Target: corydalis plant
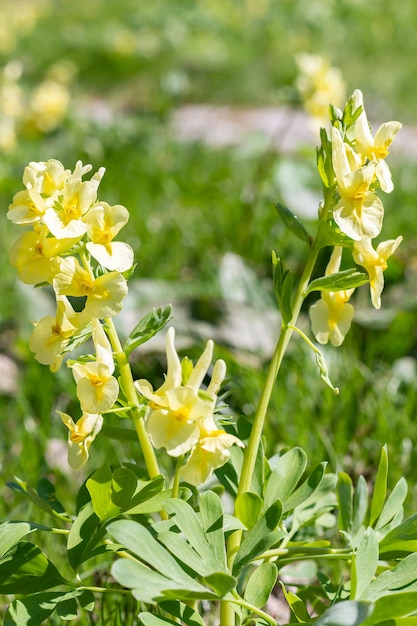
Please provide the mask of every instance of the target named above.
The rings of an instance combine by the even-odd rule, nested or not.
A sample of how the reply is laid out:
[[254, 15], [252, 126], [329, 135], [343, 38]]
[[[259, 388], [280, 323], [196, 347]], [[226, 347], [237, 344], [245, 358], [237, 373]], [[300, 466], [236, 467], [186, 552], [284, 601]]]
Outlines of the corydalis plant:
[[[267, 604], [283, 566], [309, 559], [326, 566], [304, 589], [289, 590], [281, 576], [279, 583], [289, 607], [289, 623], [344, 626], [385, 626], [417, 610], [415, 587], [417, 516], [402, 520], [406, 486], [402, 478], [387, 497], [388, 455], [384, 446], [372, 496], [362, 476], [355, 487], [347, 474], [325, 474], [325, 462], [307, 470], [307, 454], [297, 446], [268, 460], [261, 441], [272, 390], [293, 332], [297, 332], [314, 352], [322, 379], [333, 388], [322, 352], [296, 324], [307, 294], [319, 290], [321, 297], [311, 309], [312, 329], [319, 343], [342, 344], [355, 312], [350, 300], [355, 289], [369, 282], [373, 306], [379, 307], [385, 266], [402, 238], [373, 244], [383, 225], [383, 207], [378, 190], [392, 191], [391, 177], [384, 160], [399, 123], [384, 124], [373, 138], [368, 128], [361, 93], [356, 91], [342, 112], [331, 107], [331, 132], [322, 131], [317, 164], [324, 188], [314, 238], [288, 208], [278, 205], [279, 215], [291, 231], [308, 246], [305, 267], [295, 289], [293, 276], [273, 253], [274, 285], [283, 321], [245, 447], [237, 437], [219, 426], [216, 414], [217, 396], [225, 375], [225, 363], [219, 359], [211, 369], [213, 345], [210, 340], [195, 365], [177, 355], [172, 327], [166, 335], [167, 374], [164, 383], [156, 390], [148, 380], [133, 380], [128, 358], [132, 351], [164, 328], [170, 317], [170, 307], [150, 312], [137, 325], [122, 344], [112, 321], [127, 291], [127, 279], [134, 257], [124, 243], [112, 241], [126, 220], [124, 207], [110, 207], [96, 198], [102, 169], [89, 181], [82, 180], [88, 168], [78, 163], [73, 174], [56, 161], [30, 164], [24, 174], [25, 190], [16, 194], [8, 216], [19, 224], [33, 227], [13, 246], [12, 259], [22, 279], [31, 284], [47, 282], [56, 293], [56, 315], [44, 318], [35, 327], [30, 343], [38, 360], [57, 370], [70, 350], [91, 335], [95, 354], [67, 361], [73, 372], [82, 415], [77, 421], [62, 411], [60, 417], [69, 430], [69, 459], [74, 468], [82, 467], [88, 459], [89, 449], [110, 412], [132, 419], [147, 467], [123, 459], [120, 468], [105, 464], [90, 475], [78, 496], [75, 516], [66, 512], [56, 498], [53, 485], [42, 483], [35, 489], [18, 479], [10, 486], [65, 525], [64, 529], [21, 522], [0, 524], [0, 592], [19, 595], [7, 609], [6, 625], [39, 626], [55, 611], [62, 620], [74, 619], [79, 608], [92, 611], [96, 595], [117, 597], [118, 608], [128, 598], [130, 609], [125, 613], [145, 626], [204, 625], [203, 614], [220, 609], [220, 626], [277, 625]], [[66, 537], [66, 554], [74, 575], [66, 579], [37, 546], [24, 540], [28, 533], [47, 532]], [[178, 462], [171, 484], [160, 473], [154, 448], [162, 448]], [[325, 276], [311, 280], [320, 250], [332, 249]], [[339, 269], [346, 252], [363, 268]], [[91, 560], [106, 572], [104, 584], [98, 586]], [[70, 303], [71, 296], [84, 296], [84, 308], [76, 313]], [[234, 514], [225, 515], [221, 489], [226, 490]], [[212, 490], [204, 483], [214, 472], [220, 483]]]
[[[134, 385], [127, 357], [133, 348], [148, 339], [165, 325], [169, 317], [168, 308], [157, 325], [150, 317], [149, 328], [139, 325], [125, 343], [125, 350], [120, 344], [112, 319], [121, 309], [128, 290], [127, 278], [133, 270], [134, 260], [133, 251], [127, 243], [114, 240], [128, 220], [128, 210], [122, 205], [112, 206], [98, 199], [98, 188], [105, 171], [103, 167], [87, 181], [82, 178], [93, 168], [78, 161], [73, 172], [64, 168], [61, 162], [52, 159], [48, 162], [30, 163], [25, 169], [23, 177], [25, 189], [15, 195], [8, 211], [8, 218], [17, 225], [33, 228], [21, 235], [12, 247], [11, 258], [23, 282], [37, 286], [48, 284], [52, 287], [56, 300], [56, 315], [44, 317], [36, 324], [28, 344], [38, 361], [56, 371], [73, 347], [81, 345], [91, 334], [96, 355], [66, 361], [73, 373], [82, 415], [77, 421], [64, 412], [58, 412], [69, 431], [69, 463], [75, 469], [80, 469], [88, 460], [90, 446], [103, 426], [103, 414], [132, 411], [141, 443], [145, 447], [150, 477], [159, 472], [152, 446], [165, 447], [170, 456], [181, 457], [185, 467], [178, 466], [182, 476], [195, 486], [206, 481], [214, 469], [224, 464], [230, 456], [229, 449], [233, 444], [242, 445], [239, 439], [219, 428], [214, 418], [217, 393], [226, 373], [225, 363], [219, 360], [214, 367], [211, 383], [205, 391], [200, 388], [211, 362], [214, 343], [210, 341], [194, 369], [190, 360], [184, 368], [175, 350], [173, 327], [167, 333], [168, 374], [164, 385], [154, 393], [148, 381], [141, 380]], [[84, 298], [84, 304], [81, 312], [75, 312], [70, 301], [71, 297]], [[119, 385], [115, 373], [120, 375], [123, 385]]]
[[[324, 190], [324, 201], [320, 218], [328, 227], [328, 233], [333, 233], [325, 243], [340, 243], [335, 247], [326, 270], [327, 282], [322, 283], [327, 289], [322, 291], [320, 300], [311, 307], [310, 312], [313, 333], [319, 343], [326, 344], [329, 340], [335, 346], [339, 346], [343, 341], [350, 327], [354, 312], [353, 306], [348, 302], [357, 285], [353, 283], [350, 288], [331, 289], [332, 279], [335, 285], [344, 249], [350, 249], [354, 261], [365, 269], [370, 287], [371, 301], [375, 308], [380, 308], [382, 291], [384, 285], [383, 272], [387, 267], [387, 260], [395, 251], [401, 242], [402, 236], [380, 243], [374, 248], [371, 241], [381, 233], [384, 213], [383, 203], [377, 194], [378, 188], [389, 194], [394, 189], [390, 170], [385, 160], [389, 153], [389, 148], [401, 126], [400, 122], [392, 121], [381, 125], [373, 138], [364, 107], [362, 93], [357, 89], [348, 102], [343, 113], [332, 107], [332, 125], [330, 139], [322, 128], [322, 144], [318, 152], [318, 163]], [[340, 231], [339, 242], [335, 225]], [[350, 282], [346, 276], [346, 287]]]

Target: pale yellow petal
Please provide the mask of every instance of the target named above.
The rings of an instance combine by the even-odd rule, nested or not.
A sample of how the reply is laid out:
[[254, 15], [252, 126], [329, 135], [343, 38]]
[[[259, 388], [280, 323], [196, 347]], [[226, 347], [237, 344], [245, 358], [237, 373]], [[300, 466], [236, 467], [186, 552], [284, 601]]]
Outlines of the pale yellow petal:
[[134, 254], [132, 248], [127, 243], [121, 242], [113, 242], [103, 245], [98, 243], [88, 242], [86, 246], [92, 257], [103, 267], [109, 270], [124, 272], [128, 270], [133, 266], [134, 260]]
[[179, 419], [170, 411], [162, 410], [154, 410], [150, 412], [146, 420], [146, 427], [153, 444], [157, 448], [165, 447], [169, 455], [176, 457], [186, 453], [196, 444], [199, 438], [199, 428], [195, 422], [191, 422], [185, 419]]

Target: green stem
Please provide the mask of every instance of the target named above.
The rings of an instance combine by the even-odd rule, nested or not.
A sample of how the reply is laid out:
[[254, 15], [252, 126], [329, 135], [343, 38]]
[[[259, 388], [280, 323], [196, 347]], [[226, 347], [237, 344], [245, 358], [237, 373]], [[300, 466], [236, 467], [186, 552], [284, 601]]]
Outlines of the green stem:
[[110, 342], [114, 351], [114, 355], [117, 362], [122, 382], [123, 390], [130, 405], [132, 418], [142, 450], [149, 477], [152, 479], [160, 474], [159, 468], [153, 447], [148, 434], [145, 428], [144, 420], [140, 410], [140, 406], [136, 390], [134, 386], [133, 376], [127, 356], [124, 352], [118, 335], [112, 319], [107, 317], [105, 321]]
[[[250, 490], [259, 446], [264, 426], [266, 415], [272, 392], [280, 367], [295, 326], [303, 303], [320, 248], [314, 241], [294, 298], [291, 318], [288, 323], [282, 322], [280, 335], [267, 374], [265, 382], [254, 418], [250, 439], [245, 450], [241, 474], [236, 498]], [[234, 532], [230, 537], [227, 548], [228, 564], [231, 569], [242, 538], [242, 530]], [[234, 612], [229, 602], [225, 600], [221, 603], [220, 614], [220, 626], [234, 626]]]
[[184, 455], [180, 455], [177, 459], [174, 478], [172, 488], [172, 492], [171, 497], [174, 498], [178, 497], [180, 480], [180, 470], [183, 464], [184, 459]]
[[282, 548], [272, 549], [264, 552], [264, 553], [258, 557], [263, 560], [279, 560], [280, 566], [285, 563], [296, 561], [302, 559], [327, 559], [331, 560], [342, 559], [350, 559], [354, 553], [349, 549], [325, 548], [309, 547], [307, 546], [301, 549], [299, 548]]
[[234, 603], [242, 607], [247, 609], [253, 613], [261, 617], [268, 623], [272, 626], [277, 626], [277, 622], [270, 616], [265, 612], [252, 604], [244, 600], [238, 596], [237, 592], [231, 592], [235, 599], [229, 599], [229, 603]]

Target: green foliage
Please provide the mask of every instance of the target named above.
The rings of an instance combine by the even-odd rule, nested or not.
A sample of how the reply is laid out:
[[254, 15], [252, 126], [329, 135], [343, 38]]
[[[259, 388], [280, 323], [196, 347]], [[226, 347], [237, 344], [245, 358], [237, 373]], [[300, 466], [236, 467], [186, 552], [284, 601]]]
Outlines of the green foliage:
[[273, 282], [276, 296], [281, 314], [284, 322], [287, 323], [291, 320], [292, 315], [293, 275], [289, 270], [284, 270], [283, 265], [281, 261], [273, 251], [272, 257], [273, 269]]
[[343, 270], [343, 271], [320, 278], [314, 280], [309, 283], [307, 291], [309, 294], [313, 291], [338, 291], [356, 288], [369, 282], [367, 274], [358, 271], [354, 268]]
[[289, 208], [279, 203], [276, 203], [276, 207], [278, 211], [279, 216], [289, 230], [298, 238], [305, 243], [311, 246], [313, 240], [304, 226], [298, 217], [293, 214]]
[[157, 334], [161, 330], [163, 329], [170, 320], [172, 307], [169, 305], [164, 308], [160, 307], [157, 309], [155, 308], [143, 318], [138, 323], [130, 333], [124, 343], [123, 348], [124, 353], [128, 356], [136, 348], [146, 342]]
[[[359, 299], [355, 338], [337, 354], [315, 351], [321, 375], [331, 387], [325, 356], [343, 385], [338, 404], [318, 387], [309, 356], [290, 348], [283, 379], [273, 391], [263, 447], [259, 446], [253, 483], [237, 498], [234, 515], [223, 513], [224, 499], [213, 492], [180, 488], [180, 499], [171, 499], [161, 477], [144, 481], [143, 464], [118, 467], [121, 448], [116, 441], [98, 441], [95, 470], [81, 489], [76, 512], [72, 513], [77, 484], [61, 463], [55, 464], [54, 479], [36, 482], [40, 472], [51, 476], [51, 445], [63, 437], [52, 415], [57, 401], [73, 406], [75, 397], [64, 371], [55, 378], [29, 359], [21, 331], [21, 312], [36, 305], [29, 293], [15, 291], [8, 263], [0, 256], [2, 292], [10, 295], [0, 303], [2, 349], [20, 369], [17, 389], [0, 397], [4, 428], [0, 451], [4, 472], [28, 476], [8, 484], [14, 492], [2, 500], [2, 519], [23, 517], [19, 495], [36, 522], [6, 522], [0, 526], [0, 577], [6, 593], [19, 593], [6, 612], [5, 624], [40, 624], [76, 620], [108, 591], [114, 591], [118, 608], [121, 598], [131, 597], [131, 611], [146, 626], [182, 623], [202, 626], [198, 599], [233, 601], [241, 623], [268, 624], [261, 611], [277, 579], [277, 570], [301, 561], [317, 563], [317, 574], [294, 592], [283, 587], [293, 621], [337, 626], [415, 624], [415, 583], [417, 520], [404, 511], [416, 509], [402, 472], [415, 482], [415, 452], [407, 444], [414, 439], [415, 381], [400, 372], [401, 358], [415, 360], [415, 277], [411, 268], [405, 278], [404, 260], [415, 258], [413, 232], [415, 164], [407, 163], [401, 169], [404, 187], [393, 203], [393, 232], [409, 232], [407, 248], [387, 275], [387, 295], [393, 294], [386, 318], [374, 319]], [[45, 136], [21, 136], [17, 152], [2, 160], [0, 185], [7, 207], [25, 154], [105, 163], [114, 200], [131, 208], [131, 242], [139, 256], [137, 273], [152, 280], [156, 295], [149, 306], [173, 293], [192, 317], [184, 321], [191, 334], [205, 322], [215, 334], [218, 324], [195, 317], [201, 303], [216, 314], [236, 302], [220, 291], [219, 259], [231, 249], [255, 270], [262, 302], [270, 304], [270, 288], [263, 289], [269, 250], [280, 240], [279, 259], [273, 255], [274, 286], [284, 325], [291, 321], [294, 299], [293, 285], [300, 272], [300, 257], [283, 234], [289, 231], [310, 247], [312, 220], [305, 218], [307, 227], [283, 204], [277, 203], [279, 220], [265, 209], [267, 198], [281, 196], [281, 185], [273, 178], [277, 164], [286, 160], [255, 136], [243, 146], [222, 150], [178, 143], [171, 135], [170, 109], [186, 101], [295, 103], [297, 97], [294, 86], [296, 52], [319, 48], [349, 71], [349, 76], [374, 94], [378, 107], [400, 105], [409, 118], [414, 115], [403, 56], [412, 60], [414, 4], [409, 0], [400, 7], [337, 3], [285, 2], [281, 3], [200, 3], [167, 7], [164, 2], [142, 3], [109, 3], [103, 13], [101, 3], [53, 2], [36, 29], [19, 38], [15, 57], [24, 60], [24, 86], [35, 85], [57, 58], [74, 64], [78, 72], [77, 91], [88, 107], [110, 94], [108, 124], [77, 114], [84, 105], [75, 101], [62, 128]], [[265, 356], [231, 344], [219, 331], [229, 371], [238, 372], [228, 390], [234, 414], [252, 417], [263, 374]], [[159, 361], [144, 350], [140, 361], [131, 353], [168, 324], [171, 308], [158, 305], [137, 324], [123, 344], [141, 375], [147, 367], [160, 373]], [[355, 288], [368, 282], [363, 273], [350, 269], [310, 282], [305, 293]], [[323, 129], [317, 156], [319, 175], [327, 194], [335, 194], [330, 140]], [[216, 472], [230, 497], [237, 492], [244, 451], [235, 448], [230, 463]], [[352, 247], [351, 241], [329, 220], [324, 223], [315, 245]], [[388, 474], [387, 448], [383, 448], [373, 493], [363, 476], [351, 480], [365, 465], [372, 476], [380, 444], [387, 440], [397, 462]], [[121, 436], [124, 458], [138, 458], [130, 440], [133, 429], [116, 429], [108, 414], [104, 431]], [[140, 280], [131, 290], [133, 310], [145, 308], [150, 284]], [[354, 124], [352, 101], [342, 115], [334, 106], [330, 117], [340, 125]], [[226, 557], [226, 545], [235, 532], [243, 537], [232, 564]], [[346, 472], [325, 474], [324, 454], [335, 472], [347, 458]], [[121, 612], [110, 613], [107, 624], [128, 624]], [[69, 343], [71, 351], [90, 337], [88, 329]], [[10, 248], [7, 224], [1, 236], [3, 256]], [[392, 80], [387, 82], [387, 60], [380, 61], [389, 47]], [[104, 579], [112, 561], [118, 583]], [[339, 43], [349, 33], [349, 59]], [[163, 510], [170, 518], [156, 521]], [[398, 299], [398, 287], [408, 294]], [[250, 310], [252, 321], [261, 312]], [[46, 517], [60, 528], [46, 525]]]

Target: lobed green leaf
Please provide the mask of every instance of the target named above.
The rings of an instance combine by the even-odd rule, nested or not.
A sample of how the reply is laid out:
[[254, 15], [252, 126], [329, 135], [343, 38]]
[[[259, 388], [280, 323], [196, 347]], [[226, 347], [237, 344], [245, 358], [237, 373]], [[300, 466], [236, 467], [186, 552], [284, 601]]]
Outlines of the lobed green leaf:
[[60, 574], [57, 569], [53, 564], [36, 545], [28, 542], [20, 542], [11, 549], [0, 561], [0, 594], [26, 594], [33, 593], [50, 589], [59, 585], [68, 583]]
[[142, 318], [130, 333], [124, 343], [123, 350], [127, 357], [136, 348], [149, 340], [165, 327], [171, 318], [171, 304], [164, 307], [154, 308], [152, 311]]
[[314, 291], [329, 291], [334, 292], [356, 288], [369, 282], [368, 274], [359, 271], [355, 268], [351, 268], [339, 272], [318, 278], [310, 282], [306, 291], [306, 295]]

